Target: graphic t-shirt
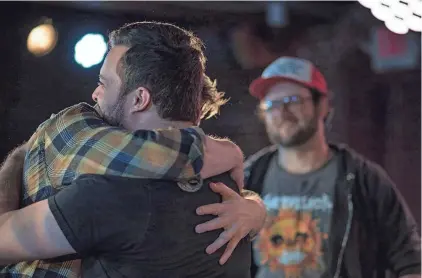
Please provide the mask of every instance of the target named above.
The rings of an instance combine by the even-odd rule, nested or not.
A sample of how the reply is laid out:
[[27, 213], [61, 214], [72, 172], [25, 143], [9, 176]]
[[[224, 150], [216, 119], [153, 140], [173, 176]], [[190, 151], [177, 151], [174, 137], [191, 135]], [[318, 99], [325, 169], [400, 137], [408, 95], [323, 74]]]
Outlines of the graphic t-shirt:
[[338, 157], [334, 155], [322, 168], [311, 173], [298, 175], [286, 172], [279, 166], [277, 155], [272, 159], [265, 177], [262, 197], [266, 206], [269, 218], [268, 222], [254, 242], [254, 251], [256, 263], [259, 267], [257, 278], [317, 278], [328, 277], [326, 271], [327, 266], [328, 242], [332, 212], [334, 191], [337, 174]]

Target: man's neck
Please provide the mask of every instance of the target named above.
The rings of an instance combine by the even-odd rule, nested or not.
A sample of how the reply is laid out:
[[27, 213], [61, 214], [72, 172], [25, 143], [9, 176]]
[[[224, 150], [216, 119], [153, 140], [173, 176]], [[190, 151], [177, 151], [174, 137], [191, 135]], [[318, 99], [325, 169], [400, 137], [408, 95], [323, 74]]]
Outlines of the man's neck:
[[196, 125], [191, 122], [187, 121], [175, 121], [164, 119], [160, 117], [156, 107], [153, 105], [147, 111], [140, 113], [135, 113], [131, 114], [124, 120], [124, 124], [125, 128], [133, 131], [143, 129], [143, 130], [164, 129], [172, 128], [177, 129], [182, 129]]
[[330, 159], [331, 155], [329, 147], [325, 140], [325, 136], [319, 136], [317, 134], [307, 142], [299, 147], [291, 148], [287, 148], [279, 147], [279, 151], [278, 162], [280, 166], [288, 172], [298, 174], [302, 174], [311, 172], [320, 168]]
[[170, 128], [181, 129], [190, 127], [194, 125], [192, 122], [179, 121], [175, 121], [161, 120], [152, 125], [154, 125], [156, 126], [152, 128], [155, 129], [161, 129]]
[[134, 130], [138, 130], [142, 129], [144, 130], [163, 129], [173, 128], [176, 129], [181, 129], [193, 126], [195, 125], [191, 122], [183, 121], [173, 121], [162, 119], [145, 119], [147, 120], [136, 122], [135, 122], [127, 129]]

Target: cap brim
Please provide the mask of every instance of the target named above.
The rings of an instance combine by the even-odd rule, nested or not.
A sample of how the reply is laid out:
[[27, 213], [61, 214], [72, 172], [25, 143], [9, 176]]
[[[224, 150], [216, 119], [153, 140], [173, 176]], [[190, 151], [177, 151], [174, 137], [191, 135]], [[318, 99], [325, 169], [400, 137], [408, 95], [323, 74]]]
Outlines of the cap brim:
[[309, 88], [309, 85], [291, 78], [286, 77], [276, 76], [277, 77], [264, 78], [260, 77], [256, 79], [250, 84], [249, 89], [251, 95], [259, 99], [260, 99], [264, 98], [270, 88], [274, 85], [283, 81], [290, 82], [304, 86], [308, 88]]

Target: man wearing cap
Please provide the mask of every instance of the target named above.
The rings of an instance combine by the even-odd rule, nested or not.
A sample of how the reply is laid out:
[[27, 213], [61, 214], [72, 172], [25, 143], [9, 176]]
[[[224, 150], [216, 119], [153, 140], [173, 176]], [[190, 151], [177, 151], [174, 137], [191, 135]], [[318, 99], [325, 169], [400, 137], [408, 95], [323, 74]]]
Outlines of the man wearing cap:
[[415, 222], [398, 190], [382, 168], [345, 146], [330, 144], [326, 142], [325, 127], [330, 118], [329, 93], [325, 79], [319, 70], [308, 61], [289, 57], [281, 57], [268, 66], [260, 77], [250, 84], [250, 93], [259, 100], [259, 115], [265, 124], [268, 135], [274, 145], [264, 149], [249, 158], [245, 164], [245, 187], [261, 194], [267, 209], [268, 216], [266, 225], [254, 242], [254, 258], [257, 265], [257, 278], [290, 277], [351, 277], [355, 278], [384, 277], [388, 269], [399, 277], [421, 277], [420, 257], [420, 241]]

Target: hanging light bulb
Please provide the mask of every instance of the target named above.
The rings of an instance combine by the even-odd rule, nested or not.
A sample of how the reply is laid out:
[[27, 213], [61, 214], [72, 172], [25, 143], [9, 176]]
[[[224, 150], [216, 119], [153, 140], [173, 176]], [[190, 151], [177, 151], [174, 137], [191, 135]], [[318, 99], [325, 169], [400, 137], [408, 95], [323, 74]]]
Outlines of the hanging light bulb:
[[55, 48], [57, 41], [58, 36], [56, 31], [51, 22], [52, 21], [47, 21], [47, 22], [36, 27], [32, 29], [28, 36], [27, 41], [27, 48], [29, 52], [38, 57], [43, 56], [51, 52]]

